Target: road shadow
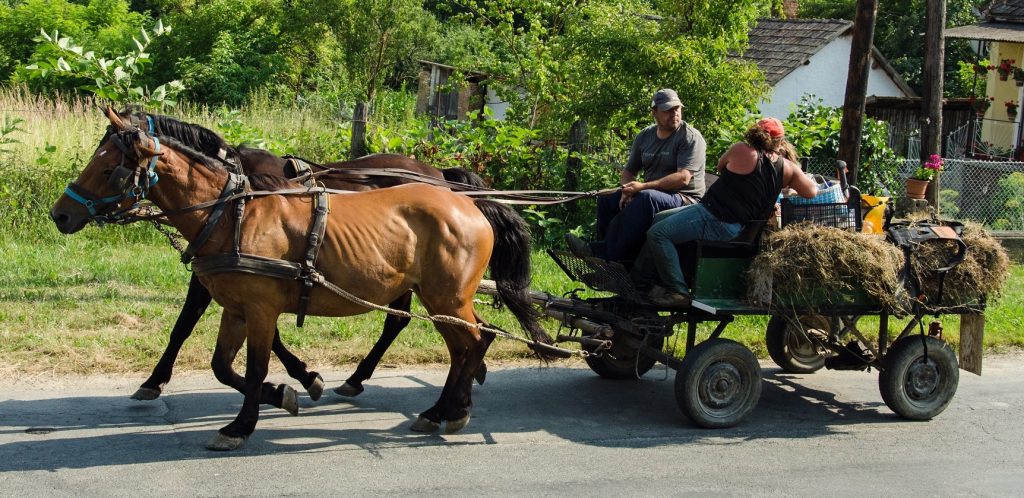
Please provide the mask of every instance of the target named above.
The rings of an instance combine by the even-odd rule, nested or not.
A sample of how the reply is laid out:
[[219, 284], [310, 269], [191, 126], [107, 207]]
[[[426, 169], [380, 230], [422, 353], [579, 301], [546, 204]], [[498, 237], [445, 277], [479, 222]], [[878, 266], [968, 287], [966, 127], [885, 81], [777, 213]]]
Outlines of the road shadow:
[[[804, 385], [813, 376], [787, 374], [777, 369], [765, 368], [761, 401], [748, 420], [735, 428], [712, 430], [697, 427], [678, 410], [674, 390], [674, 372], [656, 368], [642, 380], [610, 381], [581, 368], [523, 367], [490, 371], [486, 385], [474, 387], [473, 421], [460, 434], [452, 436], [415, 434], [408, 429], [418, 412], [431, 406], [440, 392], [440, 386], [402, 371], [386, 372], [368, 383], [365, 392], [357, 398], [342, 398], [328, 390], [317, 404], [303, 396], [300, 417], [292, 417], [280, 409], [263, 407], [257, 430], [240, 452], [215, 453], [204, 450], [204, 443], [217, 429], [231, 421], [241, 407], [242, 395], [212, 385], [207, 389], [171, 392], [152, 402], [131, 401], [125, 396], [79, 396], [29, 400], [9, 399], [0, 401], [0, 441], [11, 441], [0, 446], [0, 471], [49, 470], [298, 452], [343, 451], [376, 452], [383, 448], [401, 446], [494, 444], [498, 442], [561, 439], [592, 446], [642, 448], [693, 442], [727, 445], [760, 438], [811, 438], [845, 432], [845, 424], [907, 423], [885, 409], [876, 392], [859, 402], [845, 401], [833, 393]], [[863, 375], [867, 388], [876, 385], [875, 375]], [[329, 379], [328, 387], [339, 385], [342, 379]]]

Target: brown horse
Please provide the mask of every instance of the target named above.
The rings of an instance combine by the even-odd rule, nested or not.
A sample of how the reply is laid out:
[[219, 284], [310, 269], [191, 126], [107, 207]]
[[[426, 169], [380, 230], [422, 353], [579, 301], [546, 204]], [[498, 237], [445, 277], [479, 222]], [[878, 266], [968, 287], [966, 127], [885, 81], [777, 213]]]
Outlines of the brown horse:
[[[444, 420], [447, 433], [463, 429], [470, 417], [472, 377], [483, 357], [485, 344], [477, 325], [483, 323], [472, 308], [472, 299], [490, 259], [496, 235], [489, 221], [471, 199], [439, 187], [415, 184], [360, 193], [330, 195], [322, 248], [316, 258], [315, 271], [322, 280], [378, 305], [390, 303], [412, 289], [430, 314], [454, 317], [462, 322], [434, 322], [452, 356], [449, 374], [437, 402], [421, 414], [411, 429], [434, 432]], [[82, 229], [89, 221], [143, 196], [150, 199], [189, 242], [196, 241], [209, 219], [205, 208], [225, 200], [229, 184], [245, 184], [215, 161], [166, 137], [148, 136], [107, 109], [112, 133], [100, 144], [87, 166], [50, 211], [59, 231], [70, 234]], [[285, 398], [296, 396], [289, 386], [265, 383], [276, 322], [281, 313], [297, 313], [302, 281], [231, 267], [198, 276], [223, 310], [212, 366], [217, 379], [246, 395], [240, 413], [207, 444], [209, 449], [226, 450], [238, 448], [255, 429], [261, 402], [283, 407]], [[241, 261], [302, 262], [317, 208], [309, 195], [251, 195], [241, 220], [232, 212], [221, 219], [198, 252], [199, 259], [233, 255]], [[346, 316], [368, 312], [368, 308], [317, 286], [310, 293], [306, 313], [318, 316]], [[252, 177], [253, 189], [300, 187], [275, 177]], [[552, 339], [534, 322], [519, 320], [535, 342], [549, 345]], [[245, 378], [234, 372], [231, 365], [244, 341], [247, 351]]]
[[[439, 169], [399, 154], [377, 154], [349, 161], [334, 162], [324, 165], [308, 164], [312, 172], [317, 173], [317, 181], [329, 188], [354, 191], [363, 191], [389, 187], [417, 181], [443, 180], [449, 184], [461, 184], [469, 187], [484, 188], [483, 179], [470, 172], [459, 168]], [[166, 116], [126, 110], [118, 114], [124, 123], [131, 123], [148, 133], [171, 137], [205, 155], [220, 160], [227, 168], [251, 175], [270, 175], [293, 178], [299, 174], [288, 160], [261, 149], [249, 147], [233, 147], [212, 130]], [[160, 396], [164, 385], [170, 381], [178, 353], [212, 300], [210, 293], [193, 273], [182, 309], [171, 331], [166, 348], [150, 375], [131, 397], [138, 400], [153, 400]], [[344, 383], [335, 389], [336, 393], [347, 396], [356, 396], [364, 390], [362, 382], [371, 377], [384, 354], [411, 319], [387, 314], [381, 335], [368, 354]], [[300, 382], [315, 402], [323, 391], [323, 380], [316, 371], [309, 371], [305, 363], [288, 350], [276, 332], [271, 349], [284, 366], [289, 375]], [[508, 219], [514, 228], [504, 237], [514, 239], [512, 244], [529, 247], [528, 230], [513, 210], [495, 207], [494, 214]], [[410, 291], [389, 305], [394, 309], [409, 311], [412, 295]], [[529, 286], [527, 270], [512, 286], [517, 287]], [[407, 176], [373, 174], [374, 169], [379, 172], [385, 170], [412, 173]], [[482, 384], [486, 374], [486, 364], [482, 364], [474, 378]], [[364, 176], [353, 173], [362, 170], [368, 171]], [[344, 170], [344, 173], [331, 173], [331, 170]], [[484, 337], [489, 340], [494, 337], [489, 334]]]

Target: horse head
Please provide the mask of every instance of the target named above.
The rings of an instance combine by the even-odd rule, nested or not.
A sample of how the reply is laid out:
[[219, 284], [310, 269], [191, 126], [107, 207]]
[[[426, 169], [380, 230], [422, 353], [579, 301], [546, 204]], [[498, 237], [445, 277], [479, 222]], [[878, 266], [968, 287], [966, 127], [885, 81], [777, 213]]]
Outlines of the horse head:
[[155, 171], [157, 159], [161, 154], [158, 139], [148, 136], [136, 126], [127, 123], [108, 106], [104, 111], [111, 124], [89, 162], [76, 180], [69, 184], [50, 212], [51, 218], [62, 233], [71, 234], [80, 230], [90, 221], [101, 223], [115, 218], [133, 207], [146, 196], [159, 179]]

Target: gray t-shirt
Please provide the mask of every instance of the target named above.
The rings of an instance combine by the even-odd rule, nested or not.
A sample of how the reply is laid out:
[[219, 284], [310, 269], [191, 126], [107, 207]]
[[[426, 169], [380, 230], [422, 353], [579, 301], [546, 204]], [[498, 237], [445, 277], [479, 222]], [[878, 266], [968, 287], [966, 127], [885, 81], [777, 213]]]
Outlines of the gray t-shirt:
[[698, 130], [683, 122], [676, 132], [664, 139], [657, 138], [656, 125], [651, 125], [640, 132], [634, 139], [626, 169], [637, 176], [642, 169], [644, 181], [654, 181], [682, 169], [690, 170], [692, 177], [690, 184], [676, 192], [699, 198], [702, 197], [705, 191], [706, 142]]

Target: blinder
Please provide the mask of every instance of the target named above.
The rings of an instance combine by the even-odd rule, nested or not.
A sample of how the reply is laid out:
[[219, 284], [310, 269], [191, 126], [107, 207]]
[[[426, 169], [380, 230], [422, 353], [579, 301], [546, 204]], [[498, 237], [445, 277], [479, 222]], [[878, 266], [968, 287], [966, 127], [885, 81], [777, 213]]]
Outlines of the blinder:
[[[159, 178], [155, 170], [159, 155], [153, 155], [147, 166], [143, 164], [134, 152], [134, 144], [142, 132], [137, 126], [121, 131], [109, 131], [106, 138], [113, 141], [122, 154], [120, 162], [110, 173], [107, 183], [108, 187], [119, 194], [106, 197], [100, 197], [72, 182], [65, 190], [65, 194], [86, 207], [90, 214], [90, 219], [99, 223], [116, 220], [118, 216], [137, 207], [139, 201], [145, 198], [151, 187], [157, 183]], [[109, 216], [100, 216], [101, 210], [118, 204], [127, 199], [135, 199], [136, 205]], [[156, 136], [149, 135], [153, 142], [155, 152], [160, 153], [160, 143]], [[126, 164], [134, 164], [133, 168]]]

